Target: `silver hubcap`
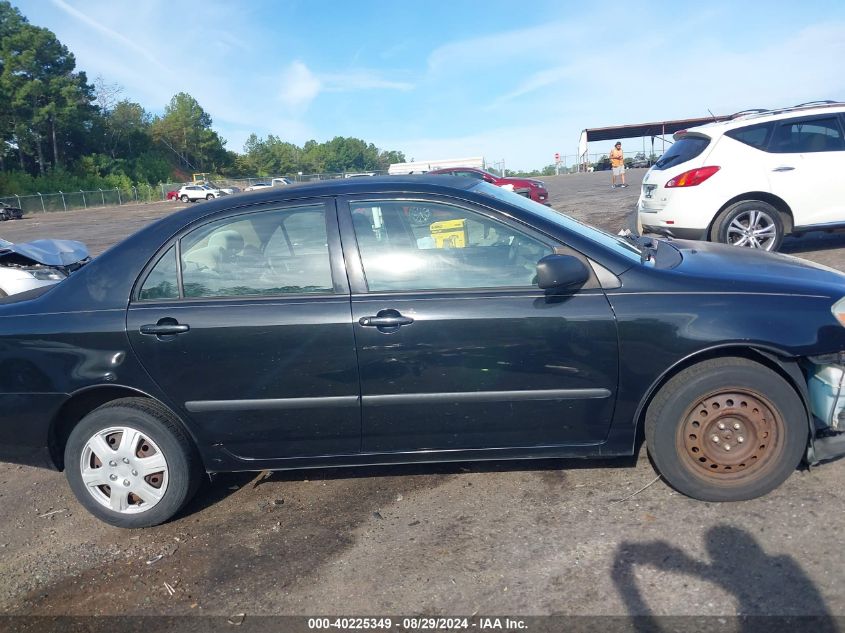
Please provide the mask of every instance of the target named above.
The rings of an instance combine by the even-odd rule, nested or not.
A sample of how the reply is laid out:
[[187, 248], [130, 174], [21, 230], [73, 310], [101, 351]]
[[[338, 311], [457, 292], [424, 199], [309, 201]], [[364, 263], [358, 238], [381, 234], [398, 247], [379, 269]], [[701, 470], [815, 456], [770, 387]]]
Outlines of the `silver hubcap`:
[[750, 210], [742, 212], [733, 219], [727, 228], [727, 243], [732, 245], [762, 249], [768, 251], [773, 248], [777, 235], [777, 228], [773, 219], [768, 213], [758, 210]]
[[155, 506], [164, 496], [168, 483], [168, 467], [164, 454], [151, 439], [136, 429], [124, 426], [103, 429], [89, 439], [83, 448], [80, 464], [81, 476], [87, 490], [98, 503], [114, 511], [127, 514], [144, 512]]

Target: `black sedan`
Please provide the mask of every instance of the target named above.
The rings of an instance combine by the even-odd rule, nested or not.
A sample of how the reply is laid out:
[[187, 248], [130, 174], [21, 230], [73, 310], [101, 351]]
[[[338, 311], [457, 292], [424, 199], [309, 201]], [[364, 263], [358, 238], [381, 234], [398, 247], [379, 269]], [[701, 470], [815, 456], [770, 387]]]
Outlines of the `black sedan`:
[[[444, 176], [349, 179], [223, 198], [173, 214], [136, 233], [60, 283], [0, 301], [0, 459], [64, 470], [80, 503], [102, 520], [124, 527], [152, 526], [173, 516], [189, 500], [205, 472], [518, 458], [632, 456], [642, 433], [657, 469], [675, 489], [701, 500], [751, 499], [778, 487], [803, 460], [813, 463], [845, 453], [841, 392], [845, 343], [845, 275], [792, 258], [711, 244], [614, 237], [529, 200], [485, 182]], [[412, 221], [417, 208], [431, 209], [430, 223]]]

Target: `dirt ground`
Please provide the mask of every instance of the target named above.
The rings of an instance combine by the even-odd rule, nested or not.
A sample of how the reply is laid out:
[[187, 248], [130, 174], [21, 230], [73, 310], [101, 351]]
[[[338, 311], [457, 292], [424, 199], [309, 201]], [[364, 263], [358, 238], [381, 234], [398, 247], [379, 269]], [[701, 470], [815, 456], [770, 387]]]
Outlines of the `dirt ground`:
[[[97, 522], [77, 504], [60, 473], [0, 464], [0, 613], [54, 615], [123, 614], [462, 614], [485, 613], [593, 615], [845, 615], [843, 511], [845, 507], [845, 461], [797, 472], [780, 488], [763, 499], [733, 504], [710, 504], [687, 499], [657, 479], [647, 458], [611, 461], [556, 461], [323, 470], [273, 474], [263, 481], [253, 475], [221, 475], [205, 486], [184, 513], [166, 525], [144, 530], [122, 530]], [[156, 204], [39, 215], [0, 225], [0, 236], [13, 241], [43, 237], [83, 239], [95, 254], [139, 227], [184, 205]], [[614, 232], [630, 224], [642, 170], [631, 170], [628, 189], [611, 189], [609, 172], [546, 178], [554, 207]], [[783, 250], [845, 270], [845, 236], [833, 235], [790, 239]]]

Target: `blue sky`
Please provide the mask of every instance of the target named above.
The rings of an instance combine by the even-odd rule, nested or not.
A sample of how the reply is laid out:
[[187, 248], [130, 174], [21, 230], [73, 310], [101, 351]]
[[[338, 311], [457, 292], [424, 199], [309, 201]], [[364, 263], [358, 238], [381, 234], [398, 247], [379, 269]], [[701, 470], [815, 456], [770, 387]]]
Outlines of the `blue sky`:
[[[299, 145], [312, 138], [322, 142], [335, 136], [354, 136], [420, 160], [482, 155], [490, 162], [504, 159], [509, 169], [533, 169], [552, 163], [554, 153], [574, 155], [582, 128], [708, 115], [708, 108], [719, 115], [753, 107], [773, 107], [826, 98], [845, 100], [845, 4], [842, 0], [790, 2], [569, 2], [565, 0], [508, 1], [316, 0], [11, 0], [34, 24], [49, 28], [75, 53], [79, 69], [125, 87], [125, 96], [158, 114], [176, 91], [190, 92], [209, 113], [229, 148], [240, 152], [249, 133], [274, 134]], [[642, 148], [642, 142], [632, 139], [625, 144], [630, 153]], [[589, 151], [606, 151], [610, 144], [595, 143]]]

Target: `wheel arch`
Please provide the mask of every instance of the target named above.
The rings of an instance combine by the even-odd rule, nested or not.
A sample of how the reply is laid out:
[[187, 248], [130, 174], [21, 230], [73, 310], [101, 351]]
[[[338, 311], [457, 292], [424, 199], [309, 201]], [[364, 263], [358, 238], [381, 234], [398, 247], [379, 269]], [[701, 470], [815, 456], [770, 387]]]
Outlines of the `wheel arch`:
[[796, 359], [778, 349], [759, 346], [751, 346], [736, 344], [726, 344], [698, 351], [683, 358], [666, 370], [653, 382], [640, 401], [635, 416], [637, 443], [642, 439], [646, 414], [653, 399], [664, 385], [680, 372], [703, 361], [731, 357], [744, 358], [758, 363], [776, 372], [793, 388], [800, 400], [805, 411], [810, 440], [815, 436], [815, 429], [810, 411], [809, 394], [807, 386]]
[[48, 433], [48, 444], [50, 457], [57, 470], [62, 471], [64, 467], [64, 452], [67, 441], [74, 427], [90, 412], [107, 403], [126, 398], [144, 398], [163, 410], [181, 427], [199, 453], [199, 445], [193, 432], [180, 416], [175, 413], [170, 407], [151, 395], [135, 388], [119, 385], [99, 385], [85, 388], [73, 393], [61, 406], [51, 421]]
[[794, 221], [793, 213], [789, 205], [780, 197], [768, 192], [760, 191], [752, 191], [743, 193], [735, 196], [724, 203], [713, 216], [713, 218], [707, 228], [707, 235], [710, 236], [717, 220], [724, 210], [737, 203], [742, 202], [758, 200], [770, 204], [779, 212], [784, 228], [784, 235], [790, 234], [795, 226]]

